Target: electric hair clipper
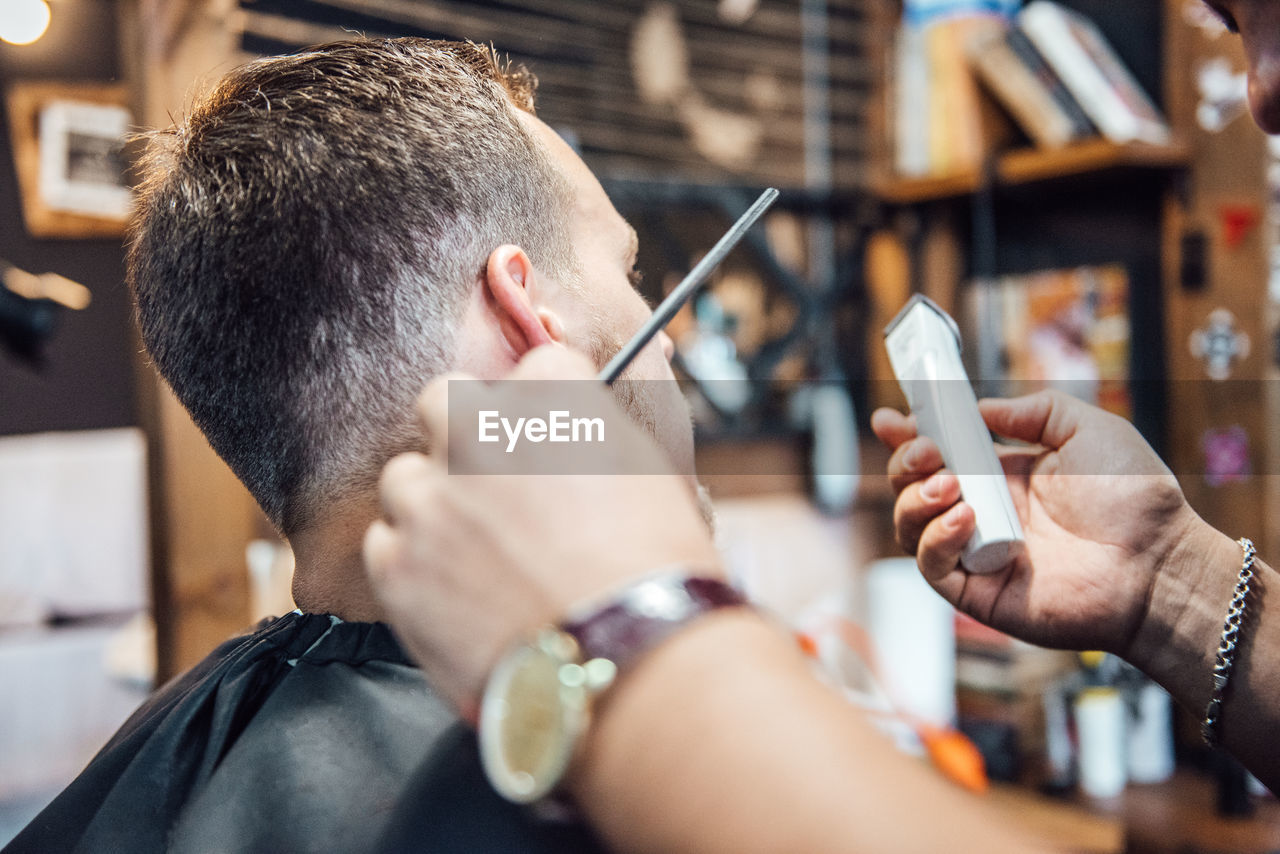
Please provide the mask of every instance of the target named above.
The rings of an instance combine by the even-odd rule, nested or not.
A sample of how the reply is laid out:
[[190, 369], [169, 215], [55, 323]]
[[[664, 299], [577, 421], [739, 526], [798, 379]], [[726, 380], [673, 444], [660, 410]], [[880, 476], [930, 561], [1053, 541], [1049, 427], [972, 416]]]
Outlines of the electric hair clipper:
[[962, 499], [974, 509], [977, 528], [962, 553], [961, 564], [972, 573], [993, 573], [1007, 566], [1025, 548], [1024, 536], [991, 436], [978, 410], [977, 401], [960, 358], [960, 333], [955, 321], [930, 299], [918, 294], [912, 297], [885, 330], [886, 347], [897, 379], [917, 420], [918, 432], [937, 443], [947, 467], [959, 480]]

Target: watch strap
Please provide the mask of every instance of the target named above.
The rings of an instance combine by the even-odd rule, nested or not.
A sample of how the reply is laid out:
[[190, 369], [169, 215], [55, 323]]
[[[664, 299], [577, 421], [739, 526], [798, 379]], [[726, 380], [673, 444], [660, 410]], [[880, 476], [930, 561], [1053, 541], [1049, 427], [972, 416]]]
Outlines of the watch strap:
[[577, 640], [584, 660], [602, 658], [612, 661], [620, 671], [697, 617], [723, 607], [743, 606], [750, 603], [741, 592], [722, 580], [690, 574], [686, 568], [652, 574], [610, 594], [606, 604], [578, 608], [559, 626]]
[[536, 635], [515, 646], [499, 661], [486, 684], [479, 717], [480, 752], [485, 772], [498, 793], [515, 803], [534, 803], [552, 794], [569, 765], [589, 722], [593, 697], [613, 684], [615, 676], [679, 629], [714, 609], [749, 604], [744, 595], [721, 580], [693, 575], [686, 566], [660, 571], [602, 595], [573, 609], [559, 626], [546, 626]]

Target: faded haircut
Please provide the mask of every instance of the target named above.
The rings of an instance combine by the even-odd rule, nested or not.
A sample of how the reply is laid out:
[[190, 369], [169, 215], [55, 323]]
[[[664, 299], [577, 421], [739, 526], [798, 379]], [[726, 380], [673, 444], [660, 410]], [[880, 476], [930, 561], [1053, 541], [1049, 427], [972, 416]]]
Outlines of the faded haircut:
[[324, 505], [368, 493], [391, 455], [421, 446], [412, 404], [427, 379], [451, 367], [460, 318], [492, 248], [518, 243], [545, 271], [572, 280], [577, 272], [567, 229], [568, 184], [539, 143], [520, 125], [510, 106], [532, 112], [535, 81], [526, 71], [502, 66], [490, 50], [471, 44], [413, 39], [339, 41], [294, 55], [260, 59], [231, 72], [176, 128], [151, 135], [128, 256], [128, 273], [144, 344], [159, 371], [216, 450], [286, 536], [309, 525]]

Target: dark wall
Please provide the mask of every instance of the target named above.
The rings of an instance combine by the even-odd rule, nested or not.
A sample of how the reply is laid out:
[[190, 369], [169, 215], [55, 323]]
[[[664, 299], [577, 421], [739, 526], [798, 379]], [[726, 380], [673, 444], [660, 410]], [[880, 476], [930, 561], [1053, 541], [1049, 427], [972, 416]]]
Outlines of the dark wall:
[[[45, 351], [44, 364], [34, 367], [0, 349], [0, 435], [43, 431], [116, 427], [136, 424], [130, 307], [123, 281], [122, 240], [36, 240], [28, 236], [23, 225], [6, 110], [0, 111], [0, 257], [32, 273], [55, 272], [84, 284], [92, 291], [92, 303], [85, 311], [62, 311], [58, 329]], [[13, 46], [0, 42], [0, 91], [23, 79], [115, 81], [119, 73], [115, 0], [60, 0], [52, 5], [53, 18], [46, 36], [30, 46]]]

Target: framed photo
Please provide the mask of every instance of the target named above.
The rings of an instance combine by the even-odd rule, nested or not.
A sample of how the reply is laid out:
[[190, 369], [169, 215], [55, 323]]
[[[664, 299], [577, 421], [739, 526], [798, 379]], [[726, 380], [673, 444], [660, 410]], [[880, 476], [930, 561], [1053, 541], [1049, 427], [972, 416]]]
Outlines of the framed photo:
[[125, 148], [133, 121], [127, 106], [127, 93], [123, 87], [88, 83], [23, 82], [12, 85], [7, 94], [12, 143], [21, 193], [24, 222], [32, 237], [69, 238], [98, 238], [123, 236], [132, 201]]

